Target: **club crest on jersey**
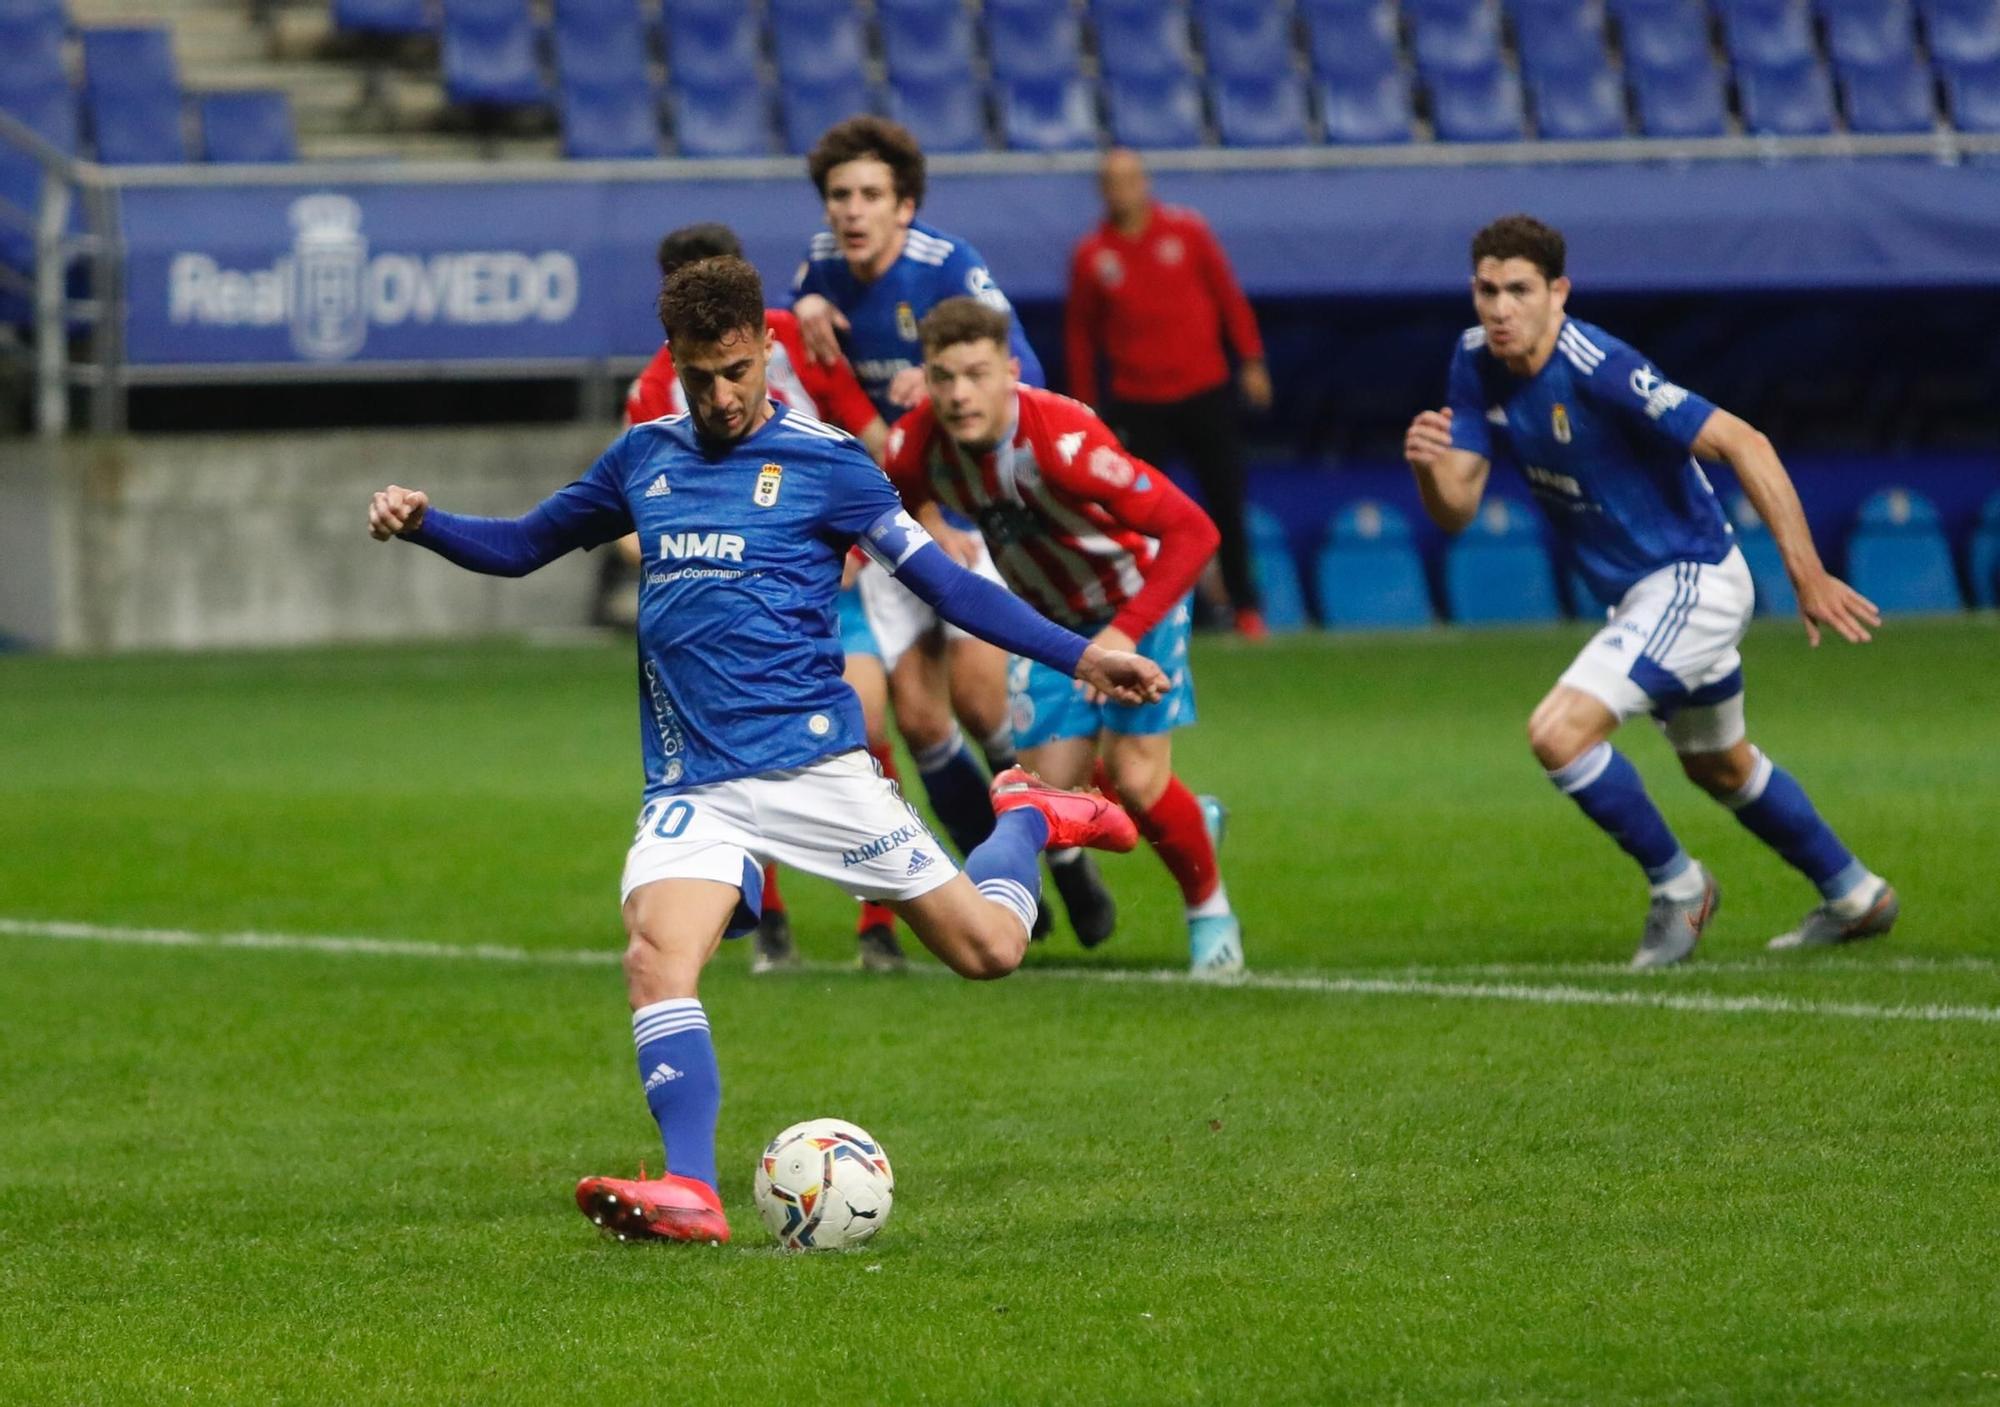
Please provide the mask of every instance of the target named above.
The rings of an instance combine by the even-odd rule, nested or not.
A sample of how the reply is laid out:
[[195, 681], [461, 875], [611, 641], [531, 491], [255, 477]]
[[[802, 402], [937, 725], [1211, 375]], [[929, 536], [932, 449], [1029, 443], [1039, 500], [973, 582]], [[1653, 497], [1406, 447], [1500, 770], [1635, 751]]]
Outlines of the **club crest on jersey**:
[[911, 305], [906, 301], [898, 303], [896, 310], [896, 323], [899, 335], [906, 341], [916, 341], [919, 336], [917, 322]]
[[1122, 283], [1124, 278], [1124, 271], [1121, 259], [1114, 251], [1106, 249], [1097, 254], [1095, 262], [1095, 270], [1100, 283], [1107, 287], [1116, 287]]
[[1551, 413], [1552, 431], [1557, 442], [1566, 445], [1572, 441], [1572, 429], [1569, 416], [1564, 404], [1559, 402], [1554, 405]]
[[760, 468], [753, 492], [753, 501], [756, 506], [768, 508], [777, 504], [781, 486], [783, 468], [775, 463], [766, 463]]

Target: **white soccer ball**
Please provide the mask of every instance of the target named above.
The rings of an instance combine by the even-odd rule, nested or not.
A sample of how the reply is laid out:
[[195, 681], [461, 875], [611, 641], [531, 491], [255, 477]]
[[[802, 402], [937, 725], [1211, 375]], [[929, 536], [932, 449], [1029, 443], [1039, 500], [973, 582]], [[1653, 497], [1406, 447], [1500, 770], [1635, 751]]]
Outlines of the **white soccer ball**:
[[823, 1117], [793, 1125], [773, 1138], [760, 1156], [754, 1178], [754, 1196], [761, 1218], [782, 1247], [793, 1250], [838, 1249], [857, 1246], [871, 1239], [887, 1220], [893, 1203], [894, 1179], [887, 1155], [872, 1136], [854, 1124]]

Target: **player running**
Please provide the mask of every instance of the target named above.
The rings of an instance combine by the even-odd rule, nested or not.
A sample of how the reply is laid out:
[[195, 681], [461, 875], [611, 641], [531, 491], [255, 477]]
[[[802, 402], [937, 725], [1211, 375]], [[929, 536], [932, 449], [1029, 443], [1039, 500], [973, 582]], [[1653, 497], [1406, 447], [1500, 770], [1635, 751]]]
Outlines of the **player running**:
[[517, 520], [459, 517], [430, 506], [426, 494], [393, 485], [373, 496], [369, 530], [379, 540], [400, 535], [476, 572], [520, 576], [564, 555], [638, 531], [647, 551], [637, 632], [645, 791], [622, 882], [626, 973], [641, 1084], [662, 1135], [668, 1171], [654, 1180], [586, 1178], [575, 1192], [584, 1214], [625, 1236], [726, 1242], [730, 1233], [716, 1189], [714, 1142], [721, 1084], [697, 980], [723, 938], [755, 927], [762, 861], [775, 859], [891, 905], [950, 968], [968, 978], [999, 978], [1017, 966], [1027, 946], [1044, 846], [1132, 847], [1137, 839], [1129, 817], [1102, 797], [1054, 790], [1017, 777], [997, 792], [995, 829], [959, 870], [865, 754], [860, 706], [841, 678], [833, 608], [844, 556], [855, 542], [954, 621], [975, 622], [986, 637], [1135, 703], [1163, 697], [1168, 681], [1153, 662], [1090, 643], [1045, 621], [1011, 595], [956, 566], [909, 516], [883, 473], [854, 438], [767, 398], [768, 335], [757, 271], [739, 259], [717, 257], [684, 267], [665, 283], [659, 307], [691, 411], [628, 429], [584, 475]]
[[[844, 358], [826, 365], [805, 354], [796, 320], [790, 310], [766, 308], [766, 324], [772, 338], [766, 385], [770, 398], [854, 434], [879, 462], [886, 447], [887, 428]], [[887, 732], [887, 674], [880, 650], [867, 623], [857, 589], [850, 585], [839, 594], [840, 636], [845, 659], [843, 677], [861, 700], [869, 753], [887, 779], [898, 780]], [[687, 411], [688, 402], [675, 371], [671, 348], [664, 343], [629, 389], [626, 411], [627, 426]], [[766, 865], [763, 876], [763, 900], [752, 960], [753, 974], [797, 966], [798, 956], [774, 863]], [[728, 225], [701, 222], [672, 231], [660, 243], [657, 259], [663, 281], [686, 264], [717, 256], [743, 257], [741, 242]], [[907, 962], [894, 932], [894, 914], [881, 904], [863, 899], [856, 920], [857, 949], [862, 966], [873, 971], [899, 971]], [[619, 541], [619, 550], [636, 567], [642, 565], [638, 538], [635, 533]]]
[[1448, 406], [1416, 416], [1404, 447], [1429, 515], [1450, 533], [1472, 521], [1496, 458], [1520, 470], [1599, 599], [1617, 601], [1607, 621], [1528, 719], [1529, 744], [1553, 782], [1644, 869], [1653, 896], [1633, 967], [1658, 967], [1686, 960], [1719, 906], [1719, 888], [1707, 868], [1687, 855], [1648, 796], [1637, 771], [1607, 740], [1623, 722], [1648, 713], [1661, 724], [1687, 776], [1816, 886], [1823, 900], [1795, 929], [1770, 941], [1774, 950], [1824, 946], [1887, 933], [1900, 911], [1897, 893], [1851, 854], [1818, 814], [1799, 784], [1746, 739], [1740, 642], [1753, 611], [1752, 581], [1714, 492], [1692, 456], [1728, 462], [1779, 544], [1813, 646], [1823, 625], [1857, 644], [1881, 621], [1876, 607], [1821, 566], [1793, 486], [1767, 438], [1751, 425], [1666, 379], [1640, 354], [1595, 326], [1566, 317], [1565, 245], [1559, 232], [1523, 214], [1489, 224], [1472, 240], [1472, 293], [1480, 324], [1464, 333], [1451, 365]]
[[[1042, 369], [979, 254], [967, 244], [914, 219], [925, 191], [925, 155], [906, 128], [866, 115], [839, 123], [823, 134], [808, 160], [829, 228], [814, 237], [795, 283], [795, 309], [810, 355], [829, 362], [845, 352], [877, 408], [890, 422], [923, 399], [924, 387], [917, 322], [943, 298], [968, 294], [984, 299], [1009, 318], [1011, 343], [1032, 383], [1042, 383]], [[1007, 720], [1005, 657], [940, 621], [930, 608], [880, 571], [864, 570], [857, 584], [890, 677], [895, 713], [937, 815], [962, 849], [978, 842], [991, 822], [984, 776], [953, 717], [966, 721], [994, 773], [1013, 764], [1014, 740]], [[1092, 864], [1080, 857], [1051, 866], [1078, 936], [1098, 942], [1109, 934], [1115, 912]], [[965, 541], [965, 564], [997, 583], [1000, 579], [976, 535]], [[937, 645], [944, 646], [944, 679], [939, 677]]]
[[1180, 887], [1187, 909], [1191, 971], [1199, 977], [1225, 976], [1243, 969], [1240, 927], [1228, 903], [1204, 806], [1172, 772], [1171, 731], [1196, 721], [1189, 660], [1189, 592], [1220, 540], [1212, 520], [1158, 470], [1129, 456], [1088, 406], [1019, 382], [1005, 314], [981, 300], [962, 297], [940, 302], [920, 323], [930, 401], [897, 422], [891, 433], [888, 469], [907, 505], [938, 504], [980, 524], [1006, 583], [1045, 615], [1089, 635], [1105, 649], [1140, 652], [1170, 670], [1171, 692], [1143, 705], [1094, 698], [1042, 662], [1016, 660], [1010, 682], [1014, 727], [1025, 765], [1059, 785], [1081, 785], [1101, 758], [1104, 774]]

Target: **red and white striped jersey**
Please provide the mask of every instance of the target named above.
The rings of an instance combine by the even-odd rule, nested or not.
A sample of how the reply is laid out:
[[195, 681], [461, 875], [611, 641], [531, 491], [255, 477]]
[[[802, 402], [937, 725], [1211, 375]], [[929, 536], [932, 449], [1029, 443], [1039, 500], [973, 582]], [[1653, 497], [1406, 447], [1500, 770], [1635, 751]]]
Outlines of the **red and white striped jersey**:
[[1074, 627], [1113, 625], [1136, 640], [1161, 619], [1185, 595], [1218, 543], [1218, 533], [1206, 514], [1158, 470], [1128, 454], [1088, 406], [1051, 392], [1022, 385], [1017, 394], [1014, 432], [993, 451], [975, 456], [950, 440], [928, 402], [899, 420], [890, 435], [887, 471], [912, 510], [930, 500], [977, 523], [998, 569], [1011, 588], [1049, 618]]
[[[767, 326], [774, 335], [774, 348], [767, 364], [767, 393], [770, 398], [858, 436], [877, 419], [877, 412], [845, 359], [829, 367], [815, 362], [807, 354], [796, 318], [788, 309], [766, 309]], [[664, 344], [629, 388], [626, 411], [628, 426], [687, 411], [686, 397], [676, 375], [670, 349]]]

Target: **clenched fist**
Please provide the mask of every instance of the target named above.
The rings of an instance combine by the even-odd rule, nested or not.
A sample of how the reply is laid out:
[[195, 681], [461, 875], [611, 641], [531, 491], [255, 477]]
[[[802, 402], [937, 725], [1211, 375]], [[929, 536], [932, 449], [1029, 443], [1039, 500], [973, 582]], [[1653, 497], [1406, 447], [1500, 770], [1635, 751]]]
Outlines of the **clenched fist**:
[[369, 512], [369, 532], [374, 539], [381, 541], [419, 529], [430, 501], [423, 491], [391, 485], [373, 495]]

